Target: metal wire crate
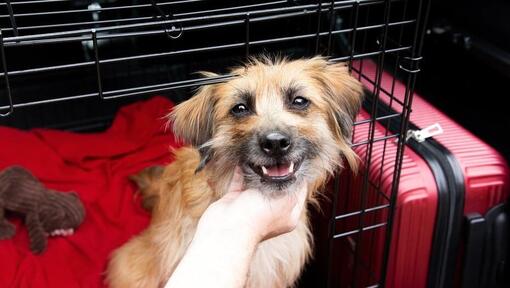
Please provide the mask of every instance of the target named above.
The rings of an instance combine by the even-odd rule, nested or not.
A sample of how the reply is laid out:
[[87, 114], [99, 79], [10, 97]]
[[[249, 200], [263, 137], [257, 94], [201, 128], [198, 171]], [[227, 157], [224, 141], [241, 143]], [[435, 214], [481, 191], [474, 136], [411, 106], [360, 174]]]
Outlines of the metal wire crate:
[[[346, 170], [331, 183], [330, 202], [325, 201], [324, 213], [316, 215], [315, 230], [317, 247], [316, 258], [308, 268], [300, 282], [302, 287], [373, 287], [384, 286], [390, 248], [392, 219], [414, 86], [419, 66], [425, 24], [430, 1], [422, 0], [275, 1], [137, 0], [37, 0], [13, 1], [7, 0], [0, 4], [0, 48], [2, 65], [0, 69], [0, 124], [20, 128], [47, 127], [80, 131], [98, 131], [108, 126], [115, 112], [121, 105], [155, 95], [164, 95], [177, 102], [187, 99], [197, 86], [223, 81], [233, 76], [226, 74], [227, 68], [240, 63], [249, 56], [264, 53], [286, 55], [291, 58], [321, 55], [329, 56], [330, 62], [349, 61], [353, 74], [373, 84], [368, 93], [373, 108], [384, 97], [401, 113], [386, 114], [371, 110], [369, 118], [355, 123], [355, 131], [368, 128], [367, 136], [354, 142], [353, 146], [363, 150], [363, 167], [370, 167], [374, 145], [385, 145], [389, 141], [397, 141], [397, 149], [391, 153], [384, 153], [380, 166], [381, 171], [387, 164], [393, 166], [391, 193], [381, 192], [381, 181], [371, 181], [368, 176], [370, 171], [361, 171], [355, 179]], [[395, 99], [393, 92], [380, 88], [382, 69], [390, 70], [396, 78], [406, 83], [405, 101]], [[375, 123], [381, 119], [402, 121], [398, 132], [377, 136], [374, 132]], [[363, 71], [364, 61], [377, 62], [376, 77], [367, 77]], [[193, 73], [202, 70], [217, 72], [222, 76], [205, 79]], [[371, 201], [370, 192], [379, 195]]]

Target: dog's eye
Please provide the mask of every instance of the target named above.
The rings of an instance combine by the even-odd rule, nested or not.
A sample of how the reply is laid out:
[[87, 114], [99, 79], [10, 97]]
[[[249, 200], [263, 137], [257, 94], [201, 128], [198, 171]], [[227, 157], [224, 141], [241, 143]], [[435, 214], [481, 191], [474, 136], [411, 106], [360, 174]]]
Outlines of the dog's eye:
[[236, 104], [231, 110], [231, 111], [234, 115], [239, 116], [243, 115], [249, 112], [249, 111], [248, 107], [244, 104]]
[[294, 98], [292, 102], [292, 106], [299, 109], [303, 109], [307, 107], [308, 106], [310, 101], [307, 99], [301, 96], [298, 96]]

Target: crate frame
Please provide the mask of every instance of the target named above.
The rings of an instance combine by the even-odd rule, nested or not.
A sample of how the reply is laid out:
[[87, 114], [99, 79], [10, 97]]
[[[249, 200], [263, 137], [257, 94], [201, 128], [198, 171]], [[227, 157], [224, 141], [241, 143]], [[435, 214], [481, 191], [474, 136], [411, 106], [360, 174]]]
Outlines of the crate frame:
[[[0, 30], [1, 78], [3, 89], [0, 95], [0, 125], [20, 126], [9, 120], [15, 117], [17, 110], [33, 107], [47, 107], [57, 103], [76, 101], [82, 99], [100, 99], [100, 103], [127, 98], [137, 99], [142, 96], [222, 82], [232, 79], [233, 75], [225, 74], [206, 78], [202, 77], [113, 89], [105, 88], [105, 65], [135, 61], [140, 61], [234, 49], [241, 50], [245, 60], [252, 55], [251, 50], [259, 46], [290, 42], [300, 39], [309, 41], [312, 54], [326, 55], [331, 63], [348, 61], [350, 70], [361, 79], [371, 82], [374, 88], [370, 93], [375, 96], [369, 120], [355, 121], [354, 126], [369, 125], [370, 136], [364, 141], [353, 143], [353, 147], [366, 145], [369, 152], [362, 161], [367, 168], [372, 161], [372, 147], [375, 142], [385, 141], [397, 141], [398, 150], [394, 160], [394, 174], [390, 195], [380, 193], [386, 203], [367, 208], [366, 197], [370, 185], [380, 192], [381, 179], [376, 183], [370, 181], [368, 172], [363, 174], [363, 187], [361, 192], [361, 209], [341, 214], [332, 208], [329, 223], [329, 250], [335, 249], [335, 240], [355, 234], [357, 244], [361, 239], [363, 232], [385, 227], [385, 240], [379, 275], [369, 287], [384, 287], [390, 251], [392, 223], [396, 200], [415, 83], [420, 67], [423, 43], [430, 4], [429, 0], [358, 0], [336, 1], [252, 1], [248, 4], [236, 5], [178, 13], [172, 13], [168, 8], [184, 5], [200, 5], [207, 2], [203, 0], [158, 1], [150, 0], [145, 2], [133, 1], [128, 5], [105, 4], [90, 8], [16, 13], [19, 7], [32, 7], [66, 4], [69, 0], [52, 0], [16, 1], [5, 0], [0, 6], [5, 11], [0, 16], [3, 25]], [[190, 32], [236, 26], [245, 32], [241, 40], [198, 47], [107, 58], [102, 58], [103, 42], [165, 35], [170, 41], [178, 41]], [[93, 69], [96, 82], [95, 91], [55, 97], [45, 97], [36, 100], [18, 101], [18, 95], [11, 79], [22, 76], [36, 75], [81, 68]], [[46, 45], [60, 45], [74, 42], [89, 45], [92, 59], [64, 64], [52, 64], [35, 67], [12, 69], [12, 60], [8, 57], [11, 50], [20, 47], [35, 48]], [[286, 18], [291, 19], [303, 17], [315, 17], [316, 30], [298, 35], [254, 39], [253, 27], [257, 24]], [[49, 24], [23, 25], [22, 20], [48, 16], [91, 14], [92, 18], [103, 13], [117, 13], [148, 9], [149, 14], [138, 17]], [[393, 98], [394, 91], [387, 91], [380, 86], [383, 69], [388, 69], [386, 58], [394, 55], [394, 62], [391, 68], [396, 82], [399, 77], [406, 85], [404, 102]], [[398, 118], [402, 121], [398, 133], [387, 132], [384, 137], [374, 138], [375, 122]], [[380, 97], [390, 97], [390, 105], [402, 105], [402, 112], [389, 115], [377, 115], [377, 107]], [[336, 233], [337, 222], [353, 216], [360, 218], [356, 229]], [[363, 75], [363, 60], [375, 57], [378, 67], [375, 80]], [[340, 55], [333, 53], [335, 38], [346, 34], [349, 50]], [[385, 221], [366, 226], [366, 214], [380, 210], [387, 211]], [[382, 29], [377, 49], [366, 51], [366, 42], [370, 41], [368, 31]], [[370, 25], [369, 12], [361, 15], [361, 11], [380, 5], [382, 21]], [[334, 28], [340, 11], [350, 11], [351, 25], [341, 29]], [[341, 178], [337, 175], [333, 181], [332, 207], [337, 207]], [[400, 21], [392, 20], [392, 5], [404, 2], [403, 16]], [[360, 252], [354, 249], [355, 261], [353, 275], [357, 275], [362, 266], [371, 266], [360, 259]], [[327, 285], [332, 287], [333, 259], [329, 253]], [[408, 45], [402, 45], [405, 24], [412, 27]], [[66, 129], [84, 131], [96, 126], [79, 126], [70, 122]], [[400, 28], [397, 39], [389, 38], [389, 29]], [[360, 286], [354, 276], [350, 287]], [[415, 9], [411, 16], [407, 9], [411, 6]], [[353, 65], [356, 60], [360, 63], [359, 68]], [[108, 122], [112, 119], [98, 119]], [[56, 112], [50, 109], [49, 114]], [[105, 127], [109, 124], [100, 124]]]

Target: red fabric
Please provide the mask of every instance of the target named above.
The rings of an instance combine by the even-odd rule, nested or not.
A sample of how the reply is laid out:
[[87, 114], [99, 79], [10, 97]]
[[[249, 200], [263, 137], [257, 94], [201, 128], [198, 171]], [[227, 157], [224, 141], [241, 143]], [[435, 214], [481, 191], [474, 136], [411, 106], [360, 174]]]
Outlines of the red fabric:
[[177, 145], [172, 135], [164, 130], [165, 124], [162, 118], [172, 108], [172, 103], [163, 97], [155, 97], [150, 100], [129, 105], [119, 111], [110, 129], [103, 133], [83, 134], [51, 130], [37, 129], [28, 132], [0, 126], [0, 170], [12, 165], [20, 165], [28, 169], [48, 187], [61, 191], [76, 191], [84, 204], [86, 211], [85, 221], [71, 236], [50, 238], [46, 252], [41, 255], [34, 255], [30, 252], [27, 231], [18, 218], [8, 218], [16, 224], [17, 232], [13, 239], [0, 240], [0, 287], [102, 287], [108, 257], [111, 252], [147, 226], [149, 222], [149, 214], [142, 209], [138, 199], [134, 198], [135, 186], [126, 177], [152, 164], [166, 164], [171, 161], [168, 147]]

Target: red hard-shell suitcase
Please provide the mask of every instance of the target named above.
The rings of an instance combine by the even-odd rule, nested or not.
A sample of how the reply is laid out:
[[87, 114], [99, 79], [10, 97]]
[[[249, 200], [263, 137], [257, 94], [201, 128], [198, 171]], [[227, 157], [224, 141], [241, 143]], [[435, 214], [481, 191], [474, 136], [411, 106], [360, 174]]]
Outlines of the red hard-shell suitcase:
[[[507, 209], [503, 206], [509, 195], [509, 177], [507, 164], [498, 152], [434, 107], [418, 95], [414, 94], [409, 128], [416, 132], [410, 132], [403, 160], [396, 209], [394, 214], [385, 287], [451, 287], [458, 285], [465, 287], [505, 287], [505, 258], [508, 253], [505, 242], [509, 239]], [[372, 92], [376, 78], [376, 65], [369, 61], [353, 63], [353, 75], [362, 70], [361, 80], [367, 89], [367, 98], [358, 119], [353, 136], [353, 143], [360, 143], [369, 138], [369, 133], [374, 133], [374, 141], [369, 154], [369, 145], [355, 145], [354, 149], [368, 168], [367, 176], [362, 173], [353, 177], [351, 173], [343, 173], [337, 186], [336, 223], [334, 229], [335, 243], [332, 250], [332, 257], [341, 261], [341, 265], [334, 265], [332, 287], [369, 287], [378, 280], [383, 259], [382, 254], [385, 237], [392, 178], [397, 147], [394, 138], [387, 137], [399, 129], [399, 121], [388, 116], [401, 112], [405, 94], [405, 85], [386, 72], [382, 73], [380, 96], [375, 104]], [[379, 118], [372, 131], [368, 119]], [[368, 177], [368, 187], [363, 187], [363, 177]], [[436, 135], [423, 141], [424, 133]], [[385, 97], [385, 93], [396, 97]]]

